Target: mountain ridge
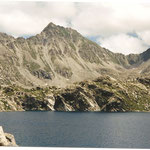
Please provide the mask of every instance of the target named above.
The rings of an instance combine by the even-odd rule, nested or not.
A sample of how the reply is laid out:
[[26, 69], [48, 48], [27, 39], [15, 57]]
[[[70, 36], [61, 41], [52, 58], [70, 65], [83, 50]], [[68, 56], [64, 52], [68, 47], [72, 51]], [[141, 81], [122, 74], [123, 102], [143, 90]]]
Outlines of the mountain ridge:
[[[50, 85], [54, 85], [63, 86], [87, 79], [91, 79], [99, 77], [101, 75], [107, 74], [118, 78], [122, 74], [133, 68], [138, 68], [143, 62], [147, 62], [149, 59], [148, 50], [140, 54], [131, 54], [127, 55], [115, 53], [112, 52], [107, 49], [103, 48], [96, 43], [84, 37], [79, 33], [75, 30], [70, 28], [65, 28], [61, 26], [50, 23], [38, 34], [25, 39], [26, 38], [21, 37], [15, 38], [11, 36], [4, 33], [0, 33], [0, 47], [1, 59], [0, 57], [1, 73], [2, 78], [0, 81], [2, 85], [3, 83], [10, 84], [14, 83], [26, 87]], [[137, 69], [137, 75], [140, 70]], [[1, 81], [1, 80], [5, 79], [2, 83]]]
[[100, 46], [96, 43], [84, 37], [79, 33], [77, 31], [70, 28], [66, 28], [50, 23], [41, 32], [41, 33], [26, 39], [22, 37], [15, 38], [4, 33], [0, 33], [0, 111], [22, 111], [35, 110], [70, 111], [104, 111], [111, 112], [122, 111], [120, 112], [129, 111], [150, 111], [150, 77], [149, 79], [150, 71], [150, 49], [140, 54], [132, 54], [126, 55], [119, 53], [114, 53]]

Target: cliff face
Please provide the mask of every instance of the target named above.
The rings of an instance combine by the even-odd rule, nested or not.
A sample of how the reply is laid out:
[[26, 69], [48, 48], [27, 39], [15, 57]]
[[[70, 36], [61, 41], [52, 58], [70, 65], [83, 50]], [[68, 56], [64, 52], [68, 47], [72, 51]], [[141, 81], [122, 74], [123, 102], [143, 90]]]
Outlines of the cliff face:
[[14, 111], [21, 110], [19, 111], [30, 110], [45, 110], [68, 111], [104, 111], [108, 112], [137, 111], [150, 111], [150, 78], [138, 78], [134, 80], [126, 81], [117, 80], [111, 77], [105, 76], [107, 77], [100, 77], [93, 80], [90, 80], [79, 82], [65, 88], [51, 87], [42, 88], [38, 87], [37, 88], [33, 88], [29, 90], [18, 87], [13, 86], [5, 87], [1, 87], [1, 92], [3, 96], [0, 106], [0, 111]]

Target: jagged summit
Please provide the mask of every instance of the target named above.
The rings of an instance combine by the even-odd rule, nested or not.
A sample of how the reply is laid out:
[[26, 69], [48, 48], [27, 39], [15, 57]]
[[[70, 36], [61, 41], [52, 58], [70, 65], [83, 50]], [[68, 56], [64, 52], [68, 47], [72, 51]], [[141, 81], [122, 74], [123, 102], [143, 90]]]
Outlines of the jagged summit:
[[[149, 49], [146, 54], [134, 55], [134, 54], [126, 56], [122, 54], [116, 54], [106, 49], [101, 47], [97, 44], [91, 41], [84, 37], [74, 29], [62, 27], [51, 22], [45, 27], [41, 33], [26, 39], [24, 38], [18, 38], [16, 39], [6, 34], [0, 34], [0, 74], [0, 84], [17, 84], [23, 86], [44, 86], [48, 85], [65, 86], [74, 82], [81, 81], [88, 79], [93, 79], [100, 76], [105, 74], [109, 75], [118, 79], [122, 78], [126, 78], [129, 76], [138, 76], [142, 73], [144, 68], [144, 64], [146, 64], [146, 69], [148, 66], [148, 61], [150, 56], [148, 55]], [[146, 59], [141, 59], [141, 55]], [[134, 68], [134, 71], [131, 69]]]
[[8, 42], [14, 40], [16, 39], [12, 36], [2, 32], [0, 32], [0, 42]]
[[44, 32], [48, 30], [52, 30], [50, 29], [55, 28], [58, 26], [51, 22], [43, 29], [43, 33]]
[[144, 52], [140, 54], [140, 56], [143, 60], [144, 61], [148, 61], [146, 60], [150, 59], [150, 48], [148, 49]]
[[[6, 38], [6, 37], [9, 37], [10, 35], [7, 34], [3, 32], [0, 32], [0, 37]], [[12, 37], [12, 36], [11, 36]]]
[[26, 39], [21, 37], [17, 38], [16, 39], [4, 33], [0, 33], [0, 106], [0, 110], [7, 111], [14, 110], [12, 111], [35, 110], [45, 110], [68, 111], [150, 111], [150, 78], [149, 80], [150, 72], [150, 49], [140, 54], [135, 54], [125, 55], [112, 52], [87, 39], [75, 30], [50, 23], [44, 29], [41, 33]]
[[62, 26], [58, 25], [57, 25], [51, 22], [41, 31], [44, 32], [53, 32], [57, 31], [62, 32], [60, 31], [58, 30], [66, 30], [68, 29]]
[[52, 36], [63, 37], [64, 36], [66, 38], [73, 38], [70, 36], [81, 36], [81, 34], [76, 31], [76, 30], [69, 27], [66, 27], [66, 28], [62, 26], [58, 25], [53, 24], [55, 23], [50, 22], [42, 31], [41, 34], [43, 34], [43, 33], [47, 35], [48, 37]]

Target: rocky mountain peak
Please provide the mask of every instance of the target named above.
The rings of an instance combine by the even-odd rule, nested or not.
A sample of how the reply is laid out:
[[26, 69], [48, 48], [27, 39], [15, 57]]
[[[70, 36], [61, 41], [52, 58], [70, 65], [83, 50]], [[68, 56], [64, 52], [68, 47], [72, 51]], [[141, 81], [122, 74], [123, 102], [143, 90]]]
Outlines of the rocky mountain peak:
[[[116, 54], [104, 48], [82, 36], [82, 35], [75, 30], [71, 28], [66, 28], [55, 24], [51, 22], [45, 27], [41, 33], [26, 39], [21, 37], [15, 38], [4, 33], [0, 33], [0, 52], [4, 55], [0, 55], [0, 63], [1, 69], [0, 75], [3, 76], [0, 80], [0, 84], [4, 84], [16, 83], [16, 82], [24, 86], [35, 86], [54, 85], [65, 86], [74, 82], [81, 81], [87, 79], [91, 79], [107, 74], [116, 77], [122, 77], [119, 75], [133, 68], [137, 67], [142, 64], [145, 60], [150, 58], [150, 50], [148, 50], [144, 53], [135, 55], [135, 54], [130, 55], [126, 56], [122, 54]], [[138, 70], [133, 75], [137, 74], [142, 70]], [[127, 76], [126, 74], [123, 76]]]
[[45, 27], [41, 33], [42, 36], [43, 34], [44, 38], [50, 38], [54, 37], [56, 39], [58, 37], [64, 37], [65, 38], [69, 36], [67, 35], [71, 35], [70, 34], [69, 30], [68, 30], [65, 28], [61, 26], [57, 25], [55, 25], [55, 24], [51, 22], [52, 23], [50, 23]]
[[46, 35], [46, 37], [59, 37], [67, 39], [71, 39], [73, 37], [71, 36], [76, 36], [81, 37], [81, 34], [79, 33], [75, 30], [69, 27], [65, 28], [65, 27], [58, 25], [53, 24], [55, 23], [50, 22], [43, 30], [41, 33], [42, 35]]
[[[140, 54], [135, 54], [125, 55], [118, 53], [114, 53], [104, 48], [82, 36], [82, 35], [72, 28], [65, 28], [61, 26], [50, 23], [44, 29], [41, 33], [26, 39], [22, 37], [14, 38], [4, 33], [0, 33], [0, 106], [0, 110], [22, 110], [39, 110], [80, 111], [133, 111], [140, 110], [149, 111], [150, 109], [150, 86], [150, 79], [144, 76], [150, 77], [150, 49]], [[68, 85], [72, 85], [67, 88], [63, 88]]]
[[11, 41], [16, 39], [14, 37], [9, 35], [5, 33], [0, 32], [0, 42], [7, 42], [11, 40]]
[[42, 32], [45, 32], [52, 29], [57, 27], [58, 26], [53, 23], [51, 21], [43, 30]]
[[150, 48], [148, 49], [144, 52], [139, 55], [141, 56], [143, 61], [148, 61], [146, 60], [150, 59]]

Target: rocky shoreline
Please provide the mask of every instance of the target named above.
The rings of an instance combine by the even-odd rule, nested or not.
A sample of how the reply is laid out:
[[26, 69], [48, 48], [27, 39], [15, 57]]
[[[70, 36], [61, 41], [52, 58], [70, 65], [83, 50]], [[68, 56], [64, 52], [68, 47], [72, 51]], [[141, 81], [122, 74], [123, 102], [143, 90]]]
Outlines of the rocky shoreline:
[[18, 146], [16, 143], [15, 139], [13, 135], [8, 133], [4, 133], [2, 126], [0, 126], [0, 146]]
[[36, 111], [34, 110], [43, 111], [92, 111], [115, 112], [140, 112], [138, 111], [146, 112], [150, 112], [150, 91], [149, 82], [148, 78], [138, 78], [132, 81], [123, 80], [123, 81], [107, 76], [104, 77], [100, 77], [93, 80], [88, 80], [76, 83], [73, 84], [65, 88], [59, 88], [54, 86], [43, 88], [45, 87], [38, 87], [30, 89], [26, 89], [16, 86], [11, 86], [1, 87], [0, 92], [1, 93], [0, 98], [0, 111]]

